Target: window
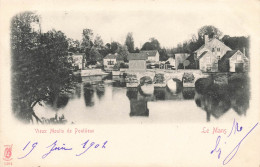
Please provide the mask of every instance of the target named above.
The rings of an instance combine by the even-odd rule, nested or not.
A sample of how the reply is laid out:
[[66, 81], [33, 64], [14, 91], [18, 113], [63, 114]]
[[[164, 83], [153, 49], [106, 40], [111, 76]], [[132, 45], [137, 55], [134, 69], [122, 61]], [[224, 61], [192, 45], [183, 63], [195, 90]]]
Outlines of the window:
[[220, 48], [217, 48], [217, 51], [220, 52]]
[[212, 48], [212, 52], [216, 51], [215, 50], [215, 48]]
[[108, 65], [114, 65], [114, 61], [110, 60], [108, 61]]
[[220, 56], [217, 56], [217, 59], [220, 60]]

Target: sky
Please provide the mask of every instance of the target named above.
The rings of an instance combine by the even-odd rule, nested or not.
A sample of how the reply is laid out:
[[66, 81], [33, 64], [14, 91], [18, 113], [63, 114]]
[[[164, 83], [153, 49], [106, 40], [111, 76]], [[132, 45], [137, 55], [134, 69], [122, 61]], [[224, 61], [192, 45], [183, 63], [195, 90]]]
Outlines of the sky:
[[53, 29], [60, 30], [65, 33], [67, 37], [80, 40], [82, 39], [82, 29], [87, 28], [92, 29], [95, 35], [99, 34], [105, 43], [116, 41], [124, 44], [126, 36], [128, 32], [132, 32], [135, 44], [135, 47], [139, 48], [152, 37], [157, 38], [162, 47], [168, 48], [178, 46], [176, 45], [192, 38], [192, 34], [197, 34], [199, 28], [205, 25], [213, 25], [223, 32], [224, 35], [237, 36], [248, 36], [247, 29], [243, 23], [245, 18], [241, 17], [241, 14], [231, 10], [229, 6], [223, 3], [215, 4], [210, 4], [207, 6], [198, 6], [201, 4], [196, 4], [187, 4], [175, 5], [172, 7], [167, 7], [167, 5], [162, 5], [156, 9], [156, 4], [152, 6], [147, 5], [142, 7], [138, 7], [124, 8], [124, 10], [119, 10], [122, 8], [111, 8], [107, 9], [103, 8], [93, 8], [90, 10], [75, 10], [43, 11], [39, 11], [38, 13], [41, 17], [41, 24], [43, 32]]

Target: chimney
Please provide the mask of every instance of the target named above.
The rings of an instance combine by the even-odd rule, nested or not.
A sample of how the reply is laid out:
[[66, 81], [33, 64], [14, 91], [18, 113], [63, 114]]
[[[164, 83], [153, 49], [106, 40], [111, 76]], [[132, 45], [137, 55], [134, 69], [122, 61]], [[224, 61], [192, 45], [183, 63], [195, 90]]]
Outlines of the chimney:
[[244, 56], [246, 56], [245, 47], [243, 47], [243, 52]]
[[208, 42], [209, 40], [209, 39], [208, 35], [204, 35], [205, 46]]

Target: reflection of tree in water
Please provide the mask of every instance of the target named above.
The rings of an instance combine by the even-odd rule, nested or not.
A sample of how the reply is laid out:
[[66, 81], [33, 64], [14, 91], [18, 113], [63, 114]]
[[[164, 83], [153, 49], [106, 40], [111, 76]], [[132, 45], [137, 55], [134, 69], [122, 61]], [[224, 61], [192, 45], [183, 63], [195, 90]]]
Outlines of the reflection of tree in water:
[[96, 87], [96, 92], [97, 96], [99, 99], [103, 97], [105, 93], [105, 87], [103, 82], [99, 83], [98, 83]]
[[94, 94], [94, 89], [92, 85], [88, 83], [85, 83], [84, 86], [84, 95], [85, 105], [88, 106], [93, 106], [94, 104], [93, 98]]
[[195, 89], [194, 88], [186, 87], [188, 88], [183, 88], [182, 93], [184, 99], [193, 99], [195, 95]]
[[232, 108], [240, 115], [244, 114], [245, 116], [246, 114], [246, 112], [249, 107], [249, 100], [250, 96], [249, 89], [248, 78], [246, 77], [242, 77], [244, 78], [236, 78], [230, 81], [229, 82], [229, 88], [230, 92], [231, 104]]
[[74, 96], [76, 96], [78, 98], [82, 97], [81, 96], [81, 85], [77, 85], [75, 88], [75, 92]]
[[138, 96], [142, 96], [138, 93], [138, 90], [137, 89], [133, 90], [134, 89], [128, 89], [127, 92], [127, 97], [129, 98], [130, 102], [130, 117], [135, 116], [149, 116], [149, 110], [147, 106], [147, 100], [145, 100], [145, 98], [138, 99]]
[[51, 94], [49, 100], [48, 98], [47, 104], [48, 104], [53, 107], [55, 108], [53, 109], [57, 109], [66, 107], [66, 104], [67, 106], [69, 100], [69, 96], [65, 94], [61, 94], [57, 97], [56, 98], [54, 94]]
[[212, 114], [215, 118], [219, 118], [231, 108], [233, 108], [239, 115], [246, 114], [246, 110], [248, 109], [249, 105], [249, 92], [248, 83], [246, 78], [240, 77], [242, 78], [230, 79], [229, 82], [228, 86], [227, 84], [222, 85], [214, 84], [213, 80], [210, 78], [203, 78], [198, 80], [195, 84], [195, 100], [196, 104], [204, 110], [206, 111], [207, 115], [207, 121], [210, 121], [210, 117]]

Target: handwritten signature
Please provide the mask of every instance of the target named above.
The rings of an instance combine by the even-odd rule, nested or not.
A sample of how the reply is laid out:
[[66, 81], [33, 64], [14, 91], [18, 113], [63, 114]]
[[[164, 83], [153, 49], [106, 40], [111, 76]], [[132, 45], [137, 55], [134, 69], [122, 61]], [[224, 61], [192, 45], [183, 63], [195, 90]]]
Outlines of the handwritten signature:
[[[56, 151], [70, 151], [74, 149], [71, 147], [66, 146], [66, 144], [61, 144], [57, 141], [59, 140], [55, 140], [52, 144], [46, 147], [47, 149], [48, 147], [48, 152], [42, 155], [42, 159], [44, 159], [53, 152]], [[101, 144], [96, 144], [95, 142], [91, 142], [88, 146], [88, 143], [91, 141], [89, 140], [88, 140], [81, 144], [84, 151], [74, 155], [76, 156], [80, 156], [85, 153], [93, 146], [94, 149], [99, 149], [97, 148], [105, 149], [108, 142], [109, 141], [105, 141], [105, 142]], [[26, 149], [29, 150], [24, 156], [18, 158], [18, 159], [22, 159], [28, 157], [26, 156], [30, 155], [33, 150], [37, 147], [38, 143], [39, 142], [35, 142], [31, 145], [30, 146], [31, 141], [29, 141], [25, 146], [23, 149], [24, 152]]]
[[[231, 152], [227, 155], [223, 161], [223, 165], [225, 165], [229, 163], [234, 157], [238, 151], [241, 144], [248, 135], [255, 129], [258, 124], [257, 122], [249, 131], [239, 142]], [[218, 159], [222, 158], [221, 157], [222, 150], [220, 144], [221, 138], [222, 140], [221, 136], [218, 136], [216, 141], [215, 148], [210, 152], [211, 154], [216, 153], [218, 153]], [[228, 139], [232, 134], [236, 135], [235, 134], [242, 131], [243, 129], [243, 127], [241, 126], [239, 126], [238, 121], [237, 123], [235, 119], [234, 119], [232, 127], [232, 129], [227, 137]], [[225, 144], [227, 143], [225, 142], [224, 142]]]

